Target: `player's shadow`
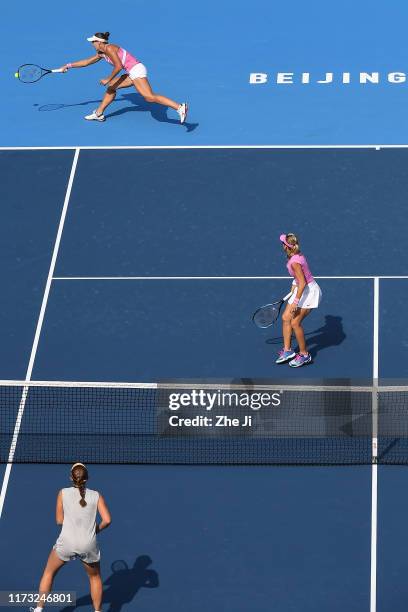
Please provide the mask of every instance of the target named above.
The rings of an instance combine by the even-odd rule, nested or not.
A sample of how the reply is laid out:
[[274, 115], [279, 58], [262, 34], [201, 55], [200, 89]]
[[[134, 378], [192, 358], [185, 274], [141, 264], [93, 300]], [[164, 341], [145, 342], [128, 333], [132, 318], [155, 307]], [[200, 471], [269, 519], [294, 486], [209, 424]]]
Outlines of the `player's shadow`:
[[61, 110], [68, 108], [80, 106], [87, 106], [91, 104], [100, 104], [100, 99], [97, 100], [91, 100], [80, 102], [68, 104], [62, 103], [56, 103], [44, 104], [40, 105], [36, 104], [32, 105], [39, 108], [36, 109], [40, 112], [53, 112]]
[[[123, 94], [120, 99], [128, 101], [132, 104], [112, 112], [105, 115], [107, 118], [121, 115], [130, 112], [149, 112], [154, 119], [159, 122], [180, 125], [180, 121], [175, 118], [169, 118], [167, 114], [168, 110], [167, 107], [157, 104], [146, 102], [143, 97], [135, 93], [128, 94]], [[197, 123], [193, 123], [185, 122], [183, 125], [187, 132], [192, 132], [200, 125]]]
[[[107, 612], [120, 612], [123, 606], [130, 603], [138, 593], [141, 588], [157, 588], [159, 585], [159, 580], [157, 572], [149, 567], [152, 563], [151, 558], [147, 555], [142, 555], [136, 558], [133, 567], [129, 568], [126, 562], [122, 560], [114, 561], [111, 566], [112, 573], [104, 582], [103, 603]], [[92, 606], [92, 601], [89, 594], [78, 598], [75, 606], [68, 606], [64, 608], [62, 612], [72, 612], [77, 609], [86, 606]]]
[[[157, 121], [163, 123], [168, 123], [176, 125], [180, 125], [180, 121], [175, 118], [171, 118], [167, 116], [168, 108], [164, 106], [146, 102], [143, 97], [135, 93], [123, 94], [115, 100], [113, 104], [122, 101], [129, 101], [130, 105], [111, 112], [105, 113], [106, 118], [110, 118], [130, 112], [150, 112], [151, 116]], [[58, 111], [67, 108], [79, 106], [87, 106], [91, 104], [100, 104], [100, 99], [96, 100], [91, 100], [70, 104], [57, 103], [38, 106], [38, 111], [43, 112], [47, 112]], [[200, 124], [185, 122], [182, 126], [188, 132], [194, 131]]]
[[[321, 327], [311, 332], [305, 333], [307, 340], [307, 346], [309, 351], [313, 358], [321, 351], [327, 348], [340, 345], [345, 340], [346, 336], [343, 328], [342, 317], [331, 315], [325, 315], [325, 324]], [[266, 343], [271, 344], [282, 344], [282, 336], [277, 338], [270, 338], [266, 340]]]

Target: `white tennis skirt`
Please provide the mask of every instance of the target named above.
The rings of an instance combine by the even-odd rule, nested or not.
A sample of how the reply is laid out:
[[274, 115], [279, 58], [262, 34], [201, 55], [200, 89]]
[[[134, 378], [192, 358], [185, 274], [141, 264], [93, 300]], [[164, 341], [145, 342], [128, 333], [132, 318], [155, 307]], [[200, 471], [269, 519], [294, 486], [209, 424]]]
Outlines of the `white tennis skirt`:
[[147, 69], [145, 65], [139, 62], [128, 72], [128, 76], [133, 80], [137, 79], [138, 78], [146, 78], [147, 76]]
[[[318, 308], [322, 297], [322, 293], [320, 287], [316, 281], [311, 281], [313, 282], [308, 283], [304, 290], [301, 298], [300, 298], [298, 306], [301, 308], [309, 309]], [[292, 295], [288, 301], [289, 304], [292, 304], [297, 292], [297, 286]]]

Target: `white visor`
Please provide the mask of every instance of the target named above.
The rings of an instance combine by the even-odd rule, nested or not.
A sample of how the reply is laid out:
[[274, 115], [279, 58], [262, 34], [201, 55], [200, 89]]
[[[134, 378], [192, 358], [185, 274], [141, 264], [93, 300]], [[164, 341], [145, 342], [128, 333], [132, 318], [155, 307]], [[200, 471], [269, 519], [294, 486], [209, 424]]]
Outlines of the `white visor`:
[[87, 41], [92, 42], [99, 42], [106, 43], [107, 41], [107, 40], [100, 38], [94, 35], [92, 36], [87, 38]]

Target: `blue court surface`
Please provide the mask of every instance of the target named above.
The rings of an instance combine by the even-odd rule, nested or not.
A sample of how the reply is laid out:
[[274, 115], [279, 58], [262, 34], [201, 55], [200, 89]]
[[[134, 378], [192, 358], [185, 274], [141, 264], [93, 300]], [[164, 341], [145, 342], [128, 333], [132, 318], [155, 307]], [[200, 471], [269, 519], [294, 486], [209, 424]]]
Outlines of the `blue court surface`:
[[[172, 5], [164, 0], [116, 0], [114, 9], [104, 0], [99, 1], [97, 19], [93, 4], [63, 4], [56, 10], [51, 0], [44, 0], [40, 4], [24, 2], [24, 19], [21, 4], [7, 2], [3, 9], [4, 29], [0, 46], [2, 58], [2, 98], [0, 102], [0, 133], [3, 146], [169, 145], [184, 146], [194, 145], [345, 144], [405, 144], [408, 139], [408, 123], [406, 113], [408, 63], [405, 45], [408, 7], [402, 0], [386, 3], [348, 0], [335, 4], [323, 1], [281, 3], [253, 0], [250, 5], [245, 0], [193, 2], [185, 6]], [[103, 124], [90, 124], [82, 118], [95, 109], [104, 91], [99, 81], [111, 72], [105, 62], [61, 75], [46, 76], [36, 85], [24, 85], [12, 77], [20, 64], [33, 63], [50, 69], [88, 57], [94, 52], [86, 38], [94, 33], [95, 27], [110, 29], [112, 41], [125, 47], [145, 64], [154, 90], [176, 100], [190, 102], [190, 112], [187, 123], [180, 127], [176, 112], [144, 102], [134, 88], [122, 90], [107, 112], [108, 120]]]
[[[408, 294], [404, 240], [408, 227], [404, 206], [408, 184], [406, 149], [345, 149], [190, 149], [1, 151], [3, 221], [1, 228], [3, 296], [1, 314], [1, 379], [23, 380], [108, 381], [154, 382], [163, 379], [255, 380], [285, 376], [290, 382], [342, 379], [404, 378], [408, 338], [400, 322]], [[111, 529], [100, 536], [106, 610], [212, 610], [257, 611], [373, 610], [373, 592], [380, 612], [406, 610], [406, 467], [379, 467], [377, 564], [372, 556], [372, 467], [122, 466], [91, 466], [92, 487], [103, 491], [115, 518]], [[48, 551], [59, 532], [54, 523], [55, 492], [67, 483], [67, 465], [14, 465], [3, 485], [0, 537], [8, 559], [1, 576], [1, 590], [35, 589]], [[298, 234], [324, 295], [321, 307], [306, 320], [305, 327], [313, 364], [299, 371], [273, 364], [281, 339], [279, 327], [258, 331], [249, 318], [257, 306], [285, 293], [290, 283], [278, 238], [288, 228]], [[87, 582], [78, 562], [63, 568], [54, 585], [60, 590], [76, 590], [79, 610], [91, 610]], [[129, 569], [114, 573], [110, 567], [115, 560], [125, 561]], [[377, 580], [377, 596], [372, 583], [373, 569]]]

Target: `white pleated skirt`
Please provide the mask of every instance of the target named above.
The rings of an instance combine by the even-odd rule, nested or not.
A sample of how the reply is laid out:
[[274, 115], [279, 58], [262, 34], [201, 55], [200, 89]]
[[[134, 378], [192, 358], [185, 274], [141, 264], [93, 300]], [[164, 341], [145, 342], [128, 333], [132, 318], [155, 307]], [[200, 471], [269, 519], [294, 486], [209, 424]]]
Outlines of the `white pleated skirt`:
[[[299, 302], [298, 307], [300, 308], [311, 309], [318, 308], [322, 298], [322, 293], [320, 287], [316, 281], [311, 281], [305, 288]], [[292, 295], [288, 301], [289, 304], [292, 304], [297, 292], [297, 286]]]

